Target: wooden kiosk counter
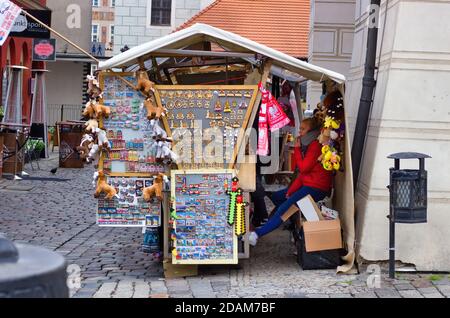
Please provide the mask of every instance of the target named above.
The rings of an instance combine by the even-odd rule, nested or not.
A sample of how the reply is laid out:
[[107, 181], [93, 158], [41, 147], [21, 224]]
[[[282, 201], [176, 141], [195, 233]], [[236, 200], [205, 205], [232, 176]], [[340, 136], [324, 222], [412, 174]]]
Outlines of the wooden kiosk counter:
[[[87, 120], [85, 135], [80, 146], [85, 148], [86, 160], [92, 162], [98, 158], [98, 171], [93, 178], [98, 199], [97, 222], [101, 226], [163, 227], [164, 262], [167, 276], [187, 275], [186, 266], [205, 264], [237, 264], [240, 258], [249, 258], [248, 234], [250, 193], [255, 190], [255, 149], [249, 146], [249, 130], [256, 118], [262, 95], [258, 83], [264, 90], [272, 74], [294, 83], [299, 98], [299, 83], [307, 79], [331, 83], [330, 87], [342, 91], [345, 78], [340, 74], [317, 67], [234, 34], [203, 24], [195, 25], [131, 49], [99, 64], [98, 79], [90, 76], [89, 95], [91, 100], [86, 106], [84, 114]], [[354, 260], [353, 196], [350, 159], [346, 157], [342, 162], [344, 168], [337, 179], [342, 190], [335, 198], [337, 208], [342, 212], [341, 219], [347, 251], [346, 264], [339, 271], [347, 272], [352, 269]], [[346, 140], [344, 153], [349, 153]], [[212, 51], [217, 45], [222, 49]]]

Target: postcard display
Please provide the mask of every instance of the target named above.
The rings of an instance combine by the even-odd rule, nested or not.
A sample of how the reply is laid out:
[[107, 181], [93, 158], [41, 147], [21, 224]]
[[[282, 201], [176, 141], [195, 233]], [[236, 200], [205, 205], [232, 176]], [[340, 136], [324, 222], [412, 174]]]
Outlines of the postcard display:
[[151, 176], [161, 172], [166, 173], [164, 165], [156, 162], [154, 154], [152, 154], [149, 146], [152, 138], [149, 134], [149, 122], [146, 117], [146, 110], [143, 106], [144, 96], [135, 90], [117, 76], [121, 76], [131, 83], [136, 84], [136, 80], [132, 73], [101, 73], [100, 78], [100, 84], [103, 91], [103, 104], [111, 108], [110, 118], [104, 119], [103, 124], [112, 149], [100, 159], [99, 165], [108, 175], [108, 183], [116, 188], [119, 197], [112, 200], [105, 200], [103, 196], [98, 199], [98, 207], [97, 222], [99, 226], [150, 227], [157, 227], [161, 225], [161, 203], [155, 198], [150, 202], [144, 202], [142, 188], [151, 186], [153, 182]]
[[226, 223], [229, 211], [230, 197], [226, 192], [232, 182], [233, 170], [209, 171], [186, 170], [184, 171], [173, 171], [171, 180], [172, 186], [174, 220], [173, 225], [173, 241], [172, 264], [238, 264], [237, 245], [237, 237], [232, 226]]

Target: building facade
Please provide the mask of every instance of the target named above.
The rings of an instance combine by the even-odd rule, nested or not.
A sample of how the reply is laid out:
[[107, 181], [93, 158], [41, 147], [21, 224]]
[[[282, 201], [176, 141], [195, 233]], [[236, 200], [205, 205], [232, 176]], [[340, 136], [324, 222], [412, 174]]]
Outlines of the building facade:
[[[308, 62], [337, 72], [347, 76], [349, 72], [353, 46], [355, 0], [311, 0], [311, 7], [310, 25], [309, 36], [309, 49]], [[322, 94], [322, 86], [316, 82], [308, 81], [307, 88], [307, 104], [310, 109], [314, 109], [319, 102]]]
[[[92, 60], [75, 48], [61, 39], [57, 39], [57, 58], [55, 62], [48, 62], [47, 67], [50, 72], [47, 75], [47, 89], [49, 112], [49, 116], [58, 109], [65, 106], [65, 114], [73, 113], [68, 117], [66, 116], [62, 119], [79, 119], [81, 115], [81, 106], [85, 101], [85, 93], [87, 85], [86, 77], [90, 72]], [[53, 15], [53, 20], [52, 24], [54, 29], [87, 51], [90, 52], [91, 38], [92, 6], [90, 1], [80, 0], [47, 0], [48, 7], [52, 9]], [[61, 118], [54, 118], [52, 121], [56, 120]], [[48, 124], [55, 124], [51, 122]]]
[[207, 6], [214, 0], [120, 0], [115, 0], [114, 44], [113, 54], [119, 54], [124, 47], [130, 48], [155, 39], [170, 33], [183, 23]]
[[[29, 38], [9, 36], [5, 43], [0, 48], [0, 62], [2, 77], [0, 93], [1, 99], [1, 105], [5, 105], [7, 86], [8, 88], [8, 71], [9, 67], [15, 65], [24, 66], [28, 69], [22, 71], [22, 123], [30, 123], [32, 100], [32, 94], [30, 85], [33, 75], [31, 69], [45, 69], [45, 62], [32, 62], [32, 46], [33, 40]], [[47, 10], [45, 0], [36, 1], [12, 0], [12, 1], [23, 9]]]
[[94, 56], [105, 57], [109, 57], [113, 56], [115, 23], [115, 10], [116, 0], [92, 0], [92, 19], [91, 48], [91, 52]]
[[[379, 25], [377, 55], [378, 74], [373, 106], [366, 139], [366, 144], [356, 196], [357, 220], [357, 246], [361, 257], [372, 261], [388, 259], [389, 245], [389, 226], [387, 216], [389, 212], [389, 193], [386, 187], [389, 183], [389, 168], [394, 166], [393, 160], [385, 158], [390, 154], [400, 152], [420, 152], [432, 156], [425, 164], [428, 174], [428, 222], [423, 224], [398, 224], [396, 228], [396, 259], [409, 264], [414, 264], [419, 271], [450, 271], [450, 220], [448, 213], [450, 202], [450, 170], [446, 162], [450, 156], [450, 85], [450, 42], [447, 37], [450, 26], [450, 1], [433, 1], [383, 0], [379, 9]], [[351, 66], [347, 76], [346, 99], [350, 131], [354, 130], [361, 90], [365, 59], [369, 13], [369, 0], [364, 0], [356, 2], [355, 13], [355, 32]], [[418, 169], [418, 160], [402, 161], [401, 168]]]

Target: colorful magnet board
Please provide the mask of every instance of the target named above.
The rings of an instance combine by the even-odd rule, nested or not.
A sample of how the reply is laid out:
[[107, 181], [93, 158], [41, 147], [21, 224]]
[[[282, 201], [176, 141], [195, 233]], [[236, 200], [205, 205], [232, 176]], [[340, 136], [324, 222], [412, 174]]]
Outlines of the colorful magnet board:
[[116, 188], [117, 193], [119, 197], [112, 200], [105, 200], [103, 195], [99, 198], [98, 203], [97, 224], [101, 226], [141, 227], [145, 226], [150, 227], [157, 227], [161, 225], [161, 202], [155, 198], [152, 202], [144, 202], [142, 191], [144, 187], [148, 187], [153, 184], [153, 180], [149, 178], [113, 177], [108, 177], [108, 183]]
[[232, 170], [198, 171], [190, 170], [191, 171], [172, 171], [172, 180], [173, 208], [175, 212], [173, 240], [174, 239], [173, 264], [238, 264], [237, 241], [233, 227], [227, 224], [227, 217], [229, 206], [229, 196], [225, 193], [234, 176]]
[[103, 104], [111, 108], [111, 116], [103, 121], [106, 132], [112, 148], [108, 155], [103, 158], [102, 163], [102, 167], [105, 172], [112, 176], [146, 176], [156, 174], [160, 172], [165, 172], [164, 166], [160, 163], [156, 163], [156, 150], [152, 147], [153, 141], [151, 134], [150, 122], [147, 118], [147, 111], [143, 106], [144, 96], [138, 92], [119, 77], [119, 76], [136, 86], [136, 80], [132, 73], [101, 73], [100, 78], [100, 84], [104, 93], [103, 98]]
[[[206, 138], [207, 130], [219, 129], [223, 142], [223, 154], [216, 154], [220, 161], [215, 163], [203, 161], [205, 148], [208, 143], [204, 143], [201, 151], [192, 148], [192, 156], [189, 163], [178, 164], [184, 169], [233, 168], [237, 154], [241, 145], [256, 98], [258, 91], [257, 86], [251, 85], [225, 85], [221, 86], [187, 85], [174, 86], [157, 85], [155, 95], [158, 104], [166, 108], [168, 125], [175, 141], [185, 138], [185, 130], [189, 132], [192, 139], [200, 133]], [[211, 137], [210, 141], [217, 140]], [[177, 128], [185, 128], [183, 130]]]

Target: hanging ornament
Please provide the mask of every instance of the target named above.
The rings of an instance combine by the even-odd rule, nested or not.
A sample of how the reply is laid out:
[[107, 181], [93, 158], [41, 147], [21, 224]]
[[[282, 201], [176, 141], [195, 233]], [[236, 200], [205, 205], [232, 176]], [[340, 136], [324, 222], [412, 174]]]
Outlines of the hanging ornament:
[[227, 189], [226, 192], [230, 197], [229, 210], [228, 216], [227, 220], [229, 225], [233, 225], [235, 221], [236, 209], [236, 205], [237, 201], [236, 201], [238, 194], [238, 181], [239, 181], [237, 177], [234, 177], [232, 180], [231, 187], [231, 191]]
[[235, 232], [237, 236], [240, 236], [245, 235], [246, 231], [245, 216], [245, 207], [246, 207], [248, 203], [243, 201], [242, 189], [238, 189], [238, 193], [239, 193], [236, 200], [236, 213], [235, 228]]

